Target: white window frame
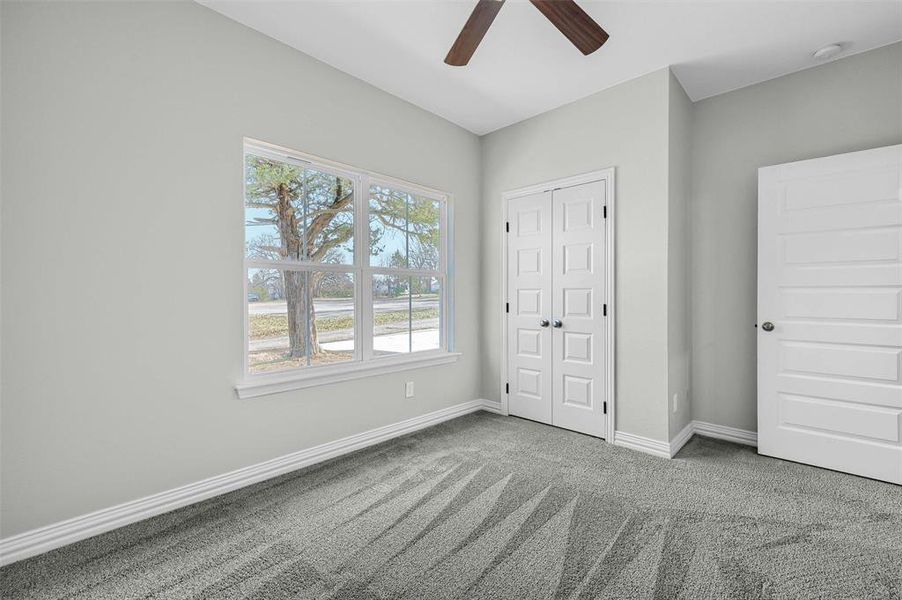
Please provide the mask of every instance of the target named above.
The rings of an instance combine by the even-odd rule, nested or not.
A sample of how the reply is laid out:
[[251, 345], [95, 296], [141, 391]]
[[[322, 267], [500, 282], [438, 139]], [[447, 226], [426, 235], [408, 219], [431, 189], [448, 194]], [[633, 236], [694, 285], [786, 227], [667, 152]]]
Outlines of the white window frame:
[[[441, 191], [253, 139], [244, 138], [243, 156], [250, 154], [262, 156], [335, 175], [352, 181], [354, 186], [354, 261], [350, 264], [315, 263], [305, 261], [248, 259], [244, 251], [242, 270], [244, 312], [242, 378], [235, 386], [240, 398], [247, 398], [386, 373], [449, 363], [457, 360], [461, 354], [453, 351], [453, 280], [452, 229], [453, 203], [450, 195]], [[266, 373], [251, 374], [249, 368], [249, 324], [247, 271], [252, 268], [283, 270], [347, 272], [353, 274], [355, 293], [354, 357], [350, 361], [326, 365], [301, 367]], [[440, 262], [438, 270], [397, 269], [370, 265], [369, 244], [369, 189], [374, 184], [440, 202]], [[437, 278], [440, 283], [440, 349], [412, 352], [388, 356], [376, 356], [373, 351], [374, 306], [372, 300], [372, 277], [376, 274]], [[241, 198], [243, 212], [246, 195]]]

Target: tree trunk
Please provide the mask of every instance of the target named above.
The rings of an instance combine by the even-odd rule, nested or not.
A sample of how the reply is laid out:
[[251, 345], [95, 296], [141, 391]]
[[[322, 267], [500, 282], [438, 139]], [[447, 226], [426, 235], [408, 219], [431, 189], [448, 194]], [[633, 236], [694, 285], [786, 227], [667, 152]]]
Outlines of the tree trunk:
[[284, 271], [284, 283], [287, 311], [289, 342], [289, 356], [293, 359], [305, 358], [307, 354], [307, 312], [306, 273], [297, 271]]
[[[293, 359], [306, 358], [309, 341], [312, 356], [318, 351], [315, 329], [312, 325], [313, 319], [313, 307], [308, 305], [307, 272], [287, 270], [283, 272], [284, 288], [287, 310], [289, 345], [289, 357]], [[299, 226], [295, 208], [292, 203], [291, 192], [287, 185], [280, 184], [278, 190], [277, 222], [281, 240], [283, 256], [299, 260], [302, 245], [299, 233]]]
[[318, 343], [318, 336], [315, 318], [315, 305], [313, 301], [316, 295], [315, 291], [319, 286], [320, 281], [325, 274], [321, 272], [317, 273], [308, 273], [308, 285], [310, 289], [310, 307], [309, 311], [310, 321], [310, 332], [311, 356], [315, 356], [322, 351]]
[[[315, 322], [315, 310], [312, 300], [315, 285], [314, 277], [322, 277], [323, 273], [316, 274], [294, 271], [284, 271], [284, 290], [288, 314], [290, 358], [297, 359], [306, 357], [308, 342], [311, 356], [318, 354], [320, 350]], [[334, 217], [334, 213], [325, 213], [317, 216], [309, 223], [304, 224], [307, 228], [306, 248], [299, 235], [299, 225], [289, 186], [280, 183], [276, 191], [277, 199], [276, 219], [280, 234], [282, 256], [300, 260], [302, 249], [306, 254], [306, 258], [312, 260], [320, 260], [329, 248], [347, 240], [337, 239], [319, 249], [314, 246], [317, 236], [327, 227]], [[342, 209], [350, 203], [353, 193], [345, 194], [340, 180], [338, 180], [331, 209], [336, 210]]]

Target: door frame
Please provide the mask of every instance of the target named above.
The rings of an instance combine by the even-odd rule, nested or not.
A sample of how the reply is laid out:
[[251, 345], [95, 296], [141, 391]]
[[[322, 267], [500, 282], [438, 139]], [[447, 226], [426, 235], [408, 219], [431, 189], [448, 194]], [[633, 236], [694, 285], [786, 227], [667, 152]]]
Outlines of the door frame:
[[508, 250], [508, 204], [510, 200], [520, 197], [593, 182], [604, 181], [606, 194], [605, 245], [605, 291], [603, 303], [607, 304], [604, 345], [605, 351], [605, 397], [608, 403], [607, 419], [604, 440], [613, 443], [615, 432], [616, 410], [615, 334], [616, 324], [615, 228], [616, 219], [615, 198], [615, 167], [609, 167], [604, 169], [535, 184], [502, 193], [501, 260], [502, 286], [502, 300], [499, 307], [501, 323], [501, 363], [499, 387], [502, 415], [508, 415], [508, 395], [506, 391], [506, 385], [508, 381], [508, 323], [506, 307], [508, 301], [508, 272], [507, 268]]

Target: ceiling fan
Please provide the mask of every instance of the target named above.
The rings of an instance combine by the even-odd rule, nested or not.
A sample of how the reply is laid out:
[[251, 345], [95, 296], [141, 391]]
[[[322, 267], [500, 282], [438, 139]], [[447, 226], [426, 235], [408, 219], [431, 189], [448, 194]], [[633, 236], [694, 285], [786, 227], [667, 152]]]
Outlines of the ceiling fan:
[[[589, 55], [604, 44], [609, 36], [589, 15], [572, 0], [530, 0], [533, 5], [565, 36], [585, 55]], [[479, 0], [445, 59], [445, 63], [454, 66], [463, 66], [467, 64], [503, 5], [504, 0]]]

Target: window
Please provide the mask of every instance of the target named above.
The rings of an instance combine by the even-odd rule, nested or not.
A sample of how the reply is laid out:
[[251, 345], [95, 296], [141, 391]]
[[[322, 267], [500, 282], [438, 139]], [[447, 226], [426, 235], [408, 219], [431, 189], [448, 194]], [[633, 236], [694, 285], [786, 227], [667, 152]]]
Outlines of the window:
[[252, 388], [259, 379], [308, 379], [387, 366], [449, 355], [448, 199], [445, 194], [256, 142], [245, 143], [245, 157], [246, 380], [238, 388]]

